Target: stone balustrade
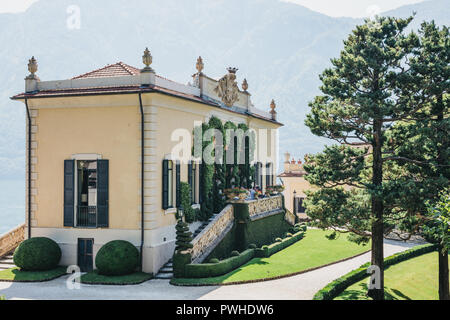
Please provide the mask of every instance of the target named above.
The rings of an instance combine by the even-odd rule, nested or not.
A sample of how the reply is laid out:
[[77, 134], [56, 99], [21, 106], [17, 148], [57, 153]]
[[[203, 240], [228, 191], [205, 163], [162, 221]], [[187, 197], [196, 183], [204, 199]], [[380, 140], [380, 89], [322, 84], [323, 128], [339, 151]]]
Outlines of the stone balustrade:
[[229, 203], [221, 212], [214, 217], [214, 219], [192, 240], [193, 248], [191, 249], [192, 263], [199, 263], [203, 261], [209, 254], [214, 248], [223, 238], [231, 228], [234, 221], [233, 206]]
[[248, 201], [249, 213], [250, 218], [254, 218], [262, 214], [269, 214], [273, 212], [277, 212], [283, 209], [283, 199], [281, 195], [276, 195], [256, 200], [252, 200]]
[[25, 228], [25, 224], [22, 224], [10, 231], [0, 236], [0, 257], [1, 257], [7, 254], [15, 249], [24, 239]]

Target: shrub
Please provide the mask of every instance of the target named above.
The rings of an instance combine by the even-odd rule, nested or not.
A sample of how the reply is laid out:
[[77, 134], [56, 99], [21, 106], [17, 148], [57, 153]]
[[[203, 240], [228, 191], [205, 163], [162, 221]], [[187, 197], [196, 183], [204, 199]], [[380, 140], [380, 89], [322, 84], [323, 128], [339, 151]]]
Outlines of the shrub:
[[191, 263], [191, 255], [188, 251], [187, 253], [175, 252], [173, 256], [173, 265], [174, 277], [176, 278], [180, 278], [184, 277], [185, 273], [185, 266], [190, 263]]
[[277, 237], [275, 240], [275, 242], [281, 242], [282, 240], [282, 238]]
[[288, 232], [284, 235], [287, 237], [291, 237], [294, 235], [292, 233]]
[[255, 249], [247, 249], [237, 256], [235, 256], [222, 260], [217, 263], [188, 264], [185, 267], [185, 278], [203, 278], [219, 276], [227, 273], [239, 267], [247, 262], [252, 259], [255, 255]]
[[276, 242], [268, 246], [266, 245], [262, 246], [260, 249], [256, 249], [256, 254], [254, 254], [258, 257], [268, 257], [281, 250], [287, 247], [300, 240], [304, 237], [304, 232], [300, 232], [293, 234], [292, 237], [289, 237], [279, 242]]
[[250, 244], [249, 243], [249, 248], [252, 249], [256, 249], [257, 248], [256, 244], [252, 244], [254, 243]]
[[215, 258], [213, 258], [209, 260], [209, 263], [219, 263], [219, 259]]
[[[181, 204], [183, 208], [184, 212], [185, 220], [187, 223], [191, 223], [195, 221], [196, 219], [196, 213], [194, 209], [192, 208], [191, 203], [191, 188], [188, 182], [181, 182], [180, 184]], [[181, 218], [179, 217], [177, 216], [177, 218]]]
[[36, 238], [31, 238], [24, 241], [18, 246], [14, 253], [13, 259], [15, 264], [16, 265], [23, 270], [34, 271], [38, 271], [54, 269], [59, 263], [61, 256], [61, 250], [57, 243], [51, 239], [44, 237], [34, 237]]
[[241, 254], [236, 250], [235, 250], [231, 252], [230, 256], [233, 257], [238, 256]]
[[180, 219], [177, 223], [176, 228], [175, 226], [176, 232], [176, 246], [175, 250], [181, 252], [181, 251], [185, 251], [193, 247], [192, 242], [191, 244], [192, 238], [192, 234], [189, 230], [188, 224], [184, 222]]
[[95, 261], [99, 274], [106, 275], [124, 275], [133, 273], [139, 265], [139, 251], [134, 245], [127, 241], [121, 240], [114, 240], [103, 245], [97, 253]]

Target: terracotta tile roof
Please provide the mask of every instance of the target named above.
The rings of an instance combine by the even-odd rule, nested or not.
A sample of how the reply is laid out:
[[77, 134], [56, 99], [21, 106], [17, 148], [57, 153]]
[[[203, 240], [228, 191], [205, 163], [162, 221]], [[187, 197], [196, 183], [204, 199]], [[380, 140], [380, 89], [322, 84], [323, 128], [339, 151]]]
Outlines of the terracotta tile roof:
[[[219, 104], [213, 101], [206, 100], [201, 97], [154, 85], [147, 87], [143, 87], [135, 85], [124, 85], [120, 86], [114, 86], [94, 87], [82, 88], [60, 89], [45, 90], [29, 93], [20, 93], [10, 98], [14, 100], [29, 98], [44, 98], [51, 97], [72, 96], [91, 95], [114, 94], [157, 92], [206, 104], [215, 107], [222, 108]], [[100, 78], [124, 76], [139, 75], [140, 71], [139, 69], [119, 61], [118, 63], [110, 64], [106, 66], [83, 74], [72, 78], [73, 79]], [[252, 117], [275, 123], [282, 125], [281, 123], [257, 114], [226, 109], [231, 112], [250, 115]], [[154, 75], [159, 78], [176, 83], [176, 82], [158, 75]]]
[[305, 172], [284, 172], [277, 176], [280, 177], [302, 177], [307, 173]]
[[72, 79], [93, 78], [115, 77], [120, 76], [136, 75], [140, 74], [140, 70], [132, 66], [126, 64], [122, 62], [117, 63], [108, 65], [104, 67], [94, 70], [72, 78]]

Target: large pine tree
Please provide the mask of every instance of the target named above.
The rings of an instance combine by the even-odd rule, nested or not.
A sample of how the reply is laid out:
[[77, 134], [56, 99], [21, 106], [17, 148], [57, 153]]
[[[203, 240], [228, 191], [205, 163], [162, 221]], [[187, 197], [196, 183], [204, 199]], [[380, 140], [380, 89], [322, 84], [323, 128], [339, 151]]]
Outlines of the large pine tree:
[[[417, 88], [431, 98], [427, 107], [416, 113], [413, 119], [397, 123], [390, 132], [389, 140], [393, 155], [390, 159], [395, 159], [398, 166], [397, 173], [392, 175], [393, 181], [389, 181], [388, 185], [390, 201], [395, 208], [405, 216], [411, 216], [403, 226], [407, 234], [418, 230], [426, 223], [426, 230], [434, 230], [442, 223], [438, 221], [429, 221], [429, 217], [425, 213], [427, 212], [426, 203], [435, 201], [439, 196], [440, 191], [449, 186], [450, 172], [450, 114], [449, 107], [450, 99], [449, 95], [450, 85], [450, 42], [449, 31], [447, 27], [438, 28], [433, 22], [429, 23], [423, 22], [419, 31], [420, 45], [413, 58], [410, 62]], [[449, 281], [448, 250], [443, 246], [440, 237], [429, 236], [428, 239], [439, 244], [439, 295], [441, 300], [450, 300]], [[397, 191], [403, 189], [399, 185], [408, 186], [402, 193]], [[428, 236], [433, 233], [427, 232]]]
[[429, 105], [431, 97], [418, 85], [419, 78], [410, 62], [415, 58], [420, 44], [419, 37], [414, 33], [405, 31], [413, 18], [401, 19], [390, 17], [378, 17], [374, 20], [366, 20], [364, 24], [356, 27], [344, 42], [344, 48], [338, 58], [331, 60], [332, 66], [324, 71], [320, 77], [322, 84], [320, 88], [323, 94], [316, 97], [310, 104], [311, 110], [305, 122], [314, 134], [332, 139], [340, 144], [327, 147], [322, 153], [307, 157], [305, 167], [308, 173], [307, 180], [320, 188], [309, 195], [306, 202], [308, 215], [314, 219], [319, 219], [321, 227], [333, 228], [340, 232], [351, 232], [355, 241], [372, 240], [371, 263], [379, 267], [381, 272], [379, 287], [370, 289], [368, 293], [373, 299], [384, 299], [383, 234], [391, 230], [390, 225], [397, 223], [397, 212], [386, 199], [385, 178], [389, 175], [391, 167], [396, 165], [398, 159], [387, 138], [392, 127], [398, 122], [411, 120], [416, 114]]

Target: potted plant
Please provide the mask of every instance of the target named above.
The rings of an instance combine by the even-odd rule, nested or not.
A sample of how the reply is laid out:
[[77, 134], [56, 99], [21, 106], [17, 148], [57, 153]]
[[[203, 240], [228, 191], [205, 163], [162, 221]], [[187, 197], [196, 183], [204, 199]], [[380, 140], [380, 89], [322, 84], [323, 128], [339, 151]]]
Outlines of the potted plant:
[[279, 184], [274, 186], [273, 185], [273, 189], [279, 193], [283, 192], [285, 188], [284, 185]]
[[234, 192], [234, 188], [228, 188], [230, 189], [225, 189], [224, 192], [227, 197], [229, 200], [233, 200], [236, 196], [236, 193]]
[[244, 188], [238, 188], [237, 192], [236, 192], [240, 200], [243, 200], [247, 198], [248, 196], [249, 191]]
[[278, 191], [272, 186], [267, 186], [266, 189], [266, 194], [269, 195], [273, 196], [274, 195], [278, 194]]

